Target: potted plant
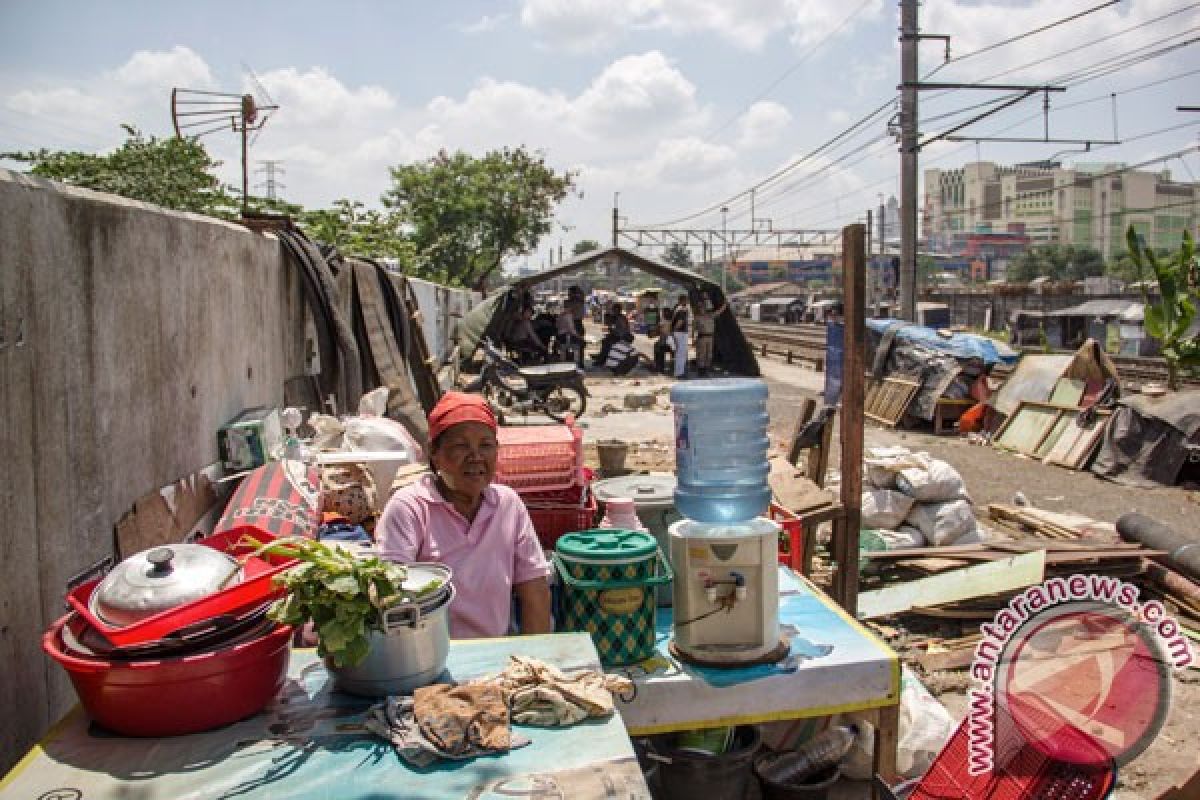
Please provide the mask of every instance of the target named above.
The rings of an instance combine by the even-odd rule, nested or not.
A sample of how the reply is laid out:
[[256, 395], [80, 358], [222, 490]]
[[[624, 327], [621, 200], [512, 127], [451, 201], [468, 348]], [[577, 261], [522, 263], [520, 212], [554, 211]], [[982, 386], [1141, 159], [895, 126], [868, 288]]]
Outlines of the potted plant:
[[432, 681], [443, 671], [449, 644], [448, 610], [454, 595], [449, 568], [438, 564], [402, 565], [382, 560], [376, 556], [303, 538], [289, 538], [258, 546], [259, 552], [297, 559], [300, 563], [277, 576], [276, 581], [289, 590], [287, 596], [276, 602], [268, 614], [277, 621], [297, 626], [311, 622], [319, 639], [317, 648], [340, 688], [357, 694], [377, 696], [406, 691]]

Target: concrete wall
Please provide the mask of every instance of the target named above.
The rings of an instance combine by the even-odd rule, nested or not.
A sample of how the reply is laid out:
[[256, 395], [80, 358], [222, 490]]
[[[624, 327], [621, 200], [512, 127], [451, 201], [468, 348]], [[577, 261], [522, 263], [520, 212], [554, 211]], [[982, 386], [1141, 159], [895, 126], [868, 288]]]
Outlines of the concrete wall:
[[64, 672], [40, 652], [40, 635], [60, 613], [67, 578], [110, 554], [113, 525], [137, 498], [216, 461], [215, 430], [242, 408], [281, 401], [284, 379], [302, 372], [303, 314], [299, 284], [277, 241], [236, 226], [0, 171], [0, 507], [5, 517], [0, 532], [0, 775], [76, 700]]
[[430, 353], [439, 364], [449, 354], [457, 324], [466, 312], [481, 300], [481, 294], [464, 289], [453, 289], [416, 278], [409, 278], [410, 283], [422, 314], [422, 323]]

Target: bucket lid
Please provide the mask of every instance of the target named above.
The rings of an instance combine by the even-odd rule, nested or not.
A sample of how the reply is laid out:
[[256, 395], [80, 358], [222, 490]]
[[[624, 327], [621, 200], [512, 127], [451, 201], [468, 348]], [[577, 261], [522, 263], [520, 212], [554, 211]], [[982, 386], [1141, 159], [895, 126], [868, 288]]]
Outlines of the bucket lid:
[[644, 475], [630, 475], [593, 482], [592, 490], [598, 501], [607, 504], [611, 498], [631, 498], [639, 511], [654, 511], [668, 509], [674, 507], [674, 493], [676, 486], [675, 474], [670, 473], [653, 473]]
[[556, 550], [561, 556], [578, 561], [588, 561], [639, 560], [654, 554], [657, 548], [657, 541], [652, 534], [646, 532], [617, 529], [598, 529], [566, 534], [559, 538], [556, 544]]

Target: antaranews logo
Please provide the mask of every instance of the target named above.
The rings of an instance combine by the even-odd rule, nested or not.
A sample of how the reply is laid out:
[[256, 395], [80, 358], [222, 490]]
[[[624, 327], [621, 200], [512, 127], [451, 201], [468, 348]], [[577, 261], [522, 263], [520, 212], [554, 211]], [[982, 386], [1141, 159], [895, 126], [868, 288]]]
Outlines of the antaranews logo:
[[1163, 727], [1171, 696], [1170, 668], [1184, 668], [1194, 661], [1194, 653], [1178, 624], [1158, 601], [1140, 602], [1138, 587], [1110, 576], [1078, 575], [1050, 579], [1015, 596], [993, 621], [980, 626], [983, 637], [976, 649], [970, 675], [975, 685], [969, 691], [968, 734], [970, 775], [977, 776], [1007, 765], [1027, 744], [1056, 760], [1089, 768], [1106, 768], [1127, 763], [1146, 749]]

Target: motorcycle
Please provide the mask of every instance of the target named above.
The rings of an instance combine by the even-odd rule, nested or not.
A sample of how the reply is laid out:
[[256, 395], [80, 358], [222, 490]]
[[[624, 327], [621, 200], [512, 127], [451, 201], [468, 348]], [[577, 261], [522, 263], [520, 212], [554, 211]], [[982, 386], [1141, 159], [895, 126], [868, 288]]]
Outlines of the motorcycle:
[[503, 356], [489, 340], [484, 339], [481, 344], [484, 355], [484, 364], [479, 376], [465, 387], [466, 391], [483, 395], [493, 407], [499, 421], [503, 421], [505, 412], [522, 414], [543, 413], [559, 422], [563, 422], [569, 413], [577, 418], [585, 412], [588, 394], [584, 382], [584, 370], [571, 363], [556, 363], [522, 368]]

